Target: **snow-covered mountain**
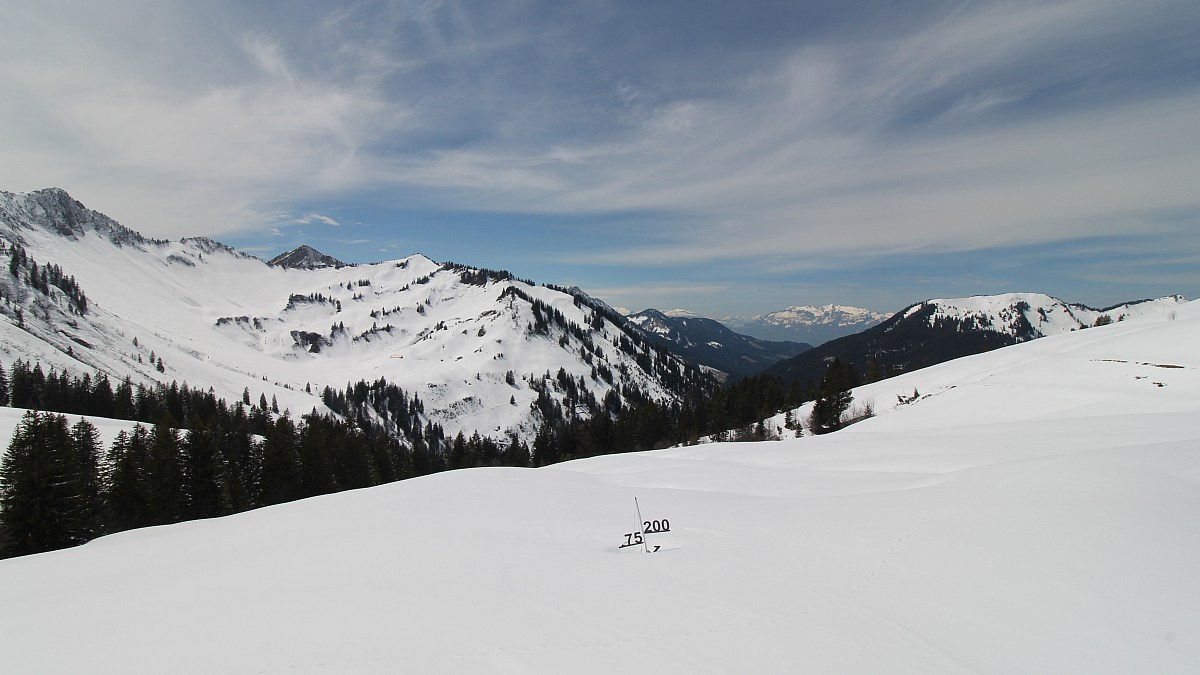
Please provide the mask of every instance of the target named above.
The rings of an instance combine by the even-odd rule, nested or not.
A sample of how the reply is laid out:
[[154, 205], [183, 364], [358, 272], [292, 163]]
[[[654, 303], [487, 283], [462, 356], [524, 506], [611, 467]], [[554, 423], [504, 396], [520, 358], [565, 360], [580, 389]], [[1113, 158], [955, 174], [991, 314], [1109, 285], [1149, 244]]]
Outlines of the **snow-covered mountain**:
[[1101, 309], [1070, 303], [1040, 293], [1009, 293], [948, 299], [933, 299], [914, 304], [881, 323], [858, 333], [833, 340], [771, 367], [769, 372], [786, 380], [804, 382], [820, 378], [830, 360], [836, 357], [855, 366], [860, 375], [883, 376], [894, 372], [914, 370], [952, 359], [1046, 336], [1085, 329], [1095, 325], [1166, 314], [1187, 302], [1182, 296], [1128, 302]]
[[804, 343], [767, 341], [734, 332], [719, 322], [684, 310], [661, 311], [648, 309], [627, 317], [631, 322], [673, 351], [698, 364], [718, 372], [721, 379], [729, 377], [740, 378], [758, 373], [779, 360], [793, 356], [813, 347]]
[[44, 369], [105, 373], [116, 382], [129, 376], [134, 383], [183, 383], [207, 389], [228, 400], [272, 398], [295, 415], [326, 409], [320, 396], [326, 386], [338, 391], [358, 381], [373, 382], [382, 378], [421, 399], [426, 421], [442, 425], [448, 436], [461, 431], [501, 439], [513, 433], [528, 441], [551, 407], [584, 416], [601, 405], [645, 397], [661, 401], [678, 400], [685, 392], [711, 386], [709, 378], [648, 341], [606, 306], [565, 290], [532, 285], [506, 273], [438, 263], [420, 255], [370, 265], [342, 266], [312, 249], [286, 254], [275, 267], [206, 238], [165, 241], [146, 238], [83, 206], [60, 189], [49, 189], [23, 194], [0, 192], [0, 259], [8, 264], [0, 277], [0, 361], [38, 361]]
[[1012, 336], [1017, 342], [1091, 327], [1099, 323], [1117, 322], [1149, 315], [1157, 315], [1174, 309], [1187, 301], [1182, 295], [1120, 303], [1100, 310], [1082, 304], [1068, 303], [1048, 295], [1036, 293], [1009, 293], [1007, 294], [971, 296], [966, 298], [928, 300], [909, 307], [901, 312], [902, 320], [920, 315], [931, 327], [940, 322], [948, 321]]
[[[655, 673], [1122, 673], [1191, 674], [1200, 665], [1197, 513], [1200, 501], [1200, 302], [1170, 312], [1039, 339], [909, 373], [854, 390], [856, 401], [875, 400], [877, 416], [836, 433], [765, 443], [714, 444], [590, 458], [539, 469], [496, 468], [455, 471], [212, 519], [120, 533], [71, 549], [0, 561], [0, 635], [6, 672], [21, 673], [605, 673], [633, 669]], [[648, 547], [626, 546], [645, 525]]]
[[801, 342], [818, 345], [833, 339], [858, 332], [875, 325], [886, 319], [888, 315], [856, 307], [830, 304], [823, 306], [795, 306], [751, 318], [733, 317], [721, 320], [726, 325], [742, 333], [766, 340]]
[[268, 261], [268, 265], [275, 267], [282, 267], [294, 269], [318, 269], [330, 267], [339, 268], [347, 266], [347, 264], [315, 249], [308, 245], [304, 244], [290, 251], [282, 253]]

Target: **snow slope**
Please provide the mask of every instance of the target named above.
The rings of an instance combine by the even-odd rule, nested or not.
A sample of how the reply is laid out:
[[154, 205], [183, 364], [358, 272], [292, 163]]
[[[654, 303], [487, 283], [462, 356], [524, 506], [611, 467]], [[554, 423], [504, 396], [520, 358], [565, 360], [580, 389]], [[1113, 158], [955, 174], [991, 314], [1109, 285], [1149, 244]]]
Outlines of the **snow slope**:
[[[1194, 673], [1200, 671], [1200, 424], [1200, 303], [1192, 302], [1167, 319], [1132, 321], [1040, 339], [894, 378], [856, 391], [856, 398], [876, 397], [881, 414], [835, 434], [759, 444], [716, 444], [587, 459], [540, 469], [472, 469], [323, 497], [219, 519], [122, 533], [69, 550], [0, 562], [0, 645], [7, 673], [613, 673]], [[669, 532], [649, 535], [657, 553], [621, 546], [636, 526], [635, 496], [645, 520], [669, 520]], [[884, 399], [917, 390], [913, 403], [884, 405]]]
[[929, 300], [912, 306], [903, 312], [906, 318], [932, 307], [928, 320], [932, 326], [939, 318], [960, 321], [972, 320], [977, 326], [1016, 337], [1020, 340], [1029, 339], [1089, 328], [1102, 316], [1114, 322], [1135, 318], [1165, 314], [1187, 301], [1179, 295], [1120, 304], [1104, 309], [1095, 309], [1083, 305], [1068, 303], [1048, 295], [1037, 293], [1005, 293], [1007, 294], [973, 296], [962, 298]]

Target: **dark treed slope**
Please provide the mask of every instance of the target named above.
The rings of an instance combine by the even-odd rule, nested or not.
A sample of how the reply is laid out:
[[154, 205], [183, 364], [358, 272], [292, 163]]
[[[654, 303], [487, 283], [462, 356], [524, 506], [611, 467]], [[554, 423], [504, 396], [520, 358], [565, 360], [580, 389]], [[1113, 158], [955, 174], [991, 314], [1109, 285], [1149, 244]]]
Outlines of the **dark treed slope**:
[[737, 333], [715, 320], [697, 316], [672, 316], [655, 309], [648, 309], [629, 316], [629, 321], [639, 327], [652, 339], [694, 363], [716, 370], [735, 380], [760, 372], [778, 361], [794, 356], [813, 347], [805, 343], [768, 341]]
[[925, 367], [953, 359], [1016, 343], [1016, 336], [975, 329], [953, 320], [929, 322], [933, 315], [932, 307], [908, 316], [901, 312], [879, 325], [859, 333], [830, 341], [790, 359], [781, 361], [766, 369], [765, 374], [781, 378], [787, 383], [814, 381], [822, 377], [830, 360], [836, 358], [854, 366], [857, 371], [873, 379]]
[[814, 382], [823, 376], [831, 360], [838, 358], [854, 367], [867, 382], [1043, 336], [1087, 328], [1097, 324], [1156, 311], [1186, 301], [1180, 296], [1124, 303], [1101, 309], [1067, 303], [1043, 294], [1015, 293], [954, 299], [929, 300], [910, 306], [878, 325], [858, 333], [831, 341], [767, 368], [764, 374], [781, 378], [786, 384]]

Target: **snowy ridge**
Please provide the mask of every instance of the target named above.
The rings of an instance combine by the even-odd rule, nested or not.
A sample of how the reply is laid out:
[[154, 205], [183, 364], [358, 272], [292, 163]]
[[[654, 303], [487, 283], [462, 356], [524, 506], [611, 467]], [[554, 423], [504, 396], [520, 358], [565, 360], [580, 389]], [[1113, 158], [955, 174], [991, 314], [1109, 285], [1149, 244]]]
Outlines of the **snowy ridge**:
[[1104, 316], [1109, 321], [1117, 322], [1132, 318], [1162, 314], [1187, 302], [1185, 298], [1178, 295], [1117, 305], [1104, 309], [1096, 309], [1078, 304], [1069, 304], [1048, 295], [1035, 293], [1009, 293], [996, 295], [985, 295], [951, 299], [933, 299], [912, 306], [903, 313], [905, 318], [923, 312], [929, 312], [928, 322], [931, 326], [940, 320], [950, 319], [982, 329], [1013, 336], [1020, 341], [1092, 327]]
[[90, 302], [81, 314], [60, 289], [33, 290], [26, 280], [31, 268], [23, 267], [20, 275], [0, 274], [0, 361], [38, 361], [46, 369], [107, 373], [115, 382], [130, 376], [135, 383], [187, 383], [233, 402], [248, 388], [254, 401], [262, 394], [297, 416], [313, 409], [327, 410], [320, 396], [326, 385], [338, 391], [357, 381], [383, 378], [420, 397], [430, 422], [441, 424], [449, 436], [460, 431], [496, 438], [531, 438], [542, 418], [533, 405], [542, 390], [564, 408], [571, 398], [559, 385], [569, 378], [597, 400], [634, 393], [658, 400], [676, 400], [693, 381], [665, 382], [663, 373], [673, 369], [685, 379], [701, 376], [612, 322], [606, 313], [565, 292], [458, 265], [442, 265], [420, 255], [371, 265], [301, 269], [275, 267], [202, 237], [173, 242], [146, 239], [104, 216], [85, 210], [59, 189], [27, 194], [0, 193], [0, 235], [5, 263], [17, 243], [38, 266], [56, 265], [78, 282]]
[[[671, 315], [655, 310], [644, 310], [644, 311], [628, 316], [629, 321], [645, 331], [661, 335], [669, 335], [673, 329], [665, 320]], [[691, 342], [685, 342], [684, 346], [690, 346]]]
[[705, 318], [703, 316], [689, 310], [681, 309], [677, 308], [677, 309], [668, 310], [663, 312], [664, 315], [673, 318], [696, 319]]
[[818, 344], [871, 327], [886, 319], [888, 315], [857, 307], [830, 304], [822, 306], [803, 305], [791, 307], [751, 318], [731, 317], [723, 321], [730, 327], [762, 339], [789, 340]]
[[48, 188], [27, 193], [13, 193], [0, 191], [0, 222], [7, 224], [11, 228], [10, 237], [23, 244], [21, 231], [48, 227], [63, 237], [74, 238], [91, 231], [105, 237], [118, 246], [143, 244], [148, 241], [139, 234], [123, 226], [103, 214], [89, 210], [80, 202], [60, 188]]
[[769, 372], [789, 382], [819, 381], [833, 357], [852, 365], [860, 375], [877, 377], [881, 374], [916, 370], [954, 359], [1045, 336], [1083, 329], [1101, 323], [1161, 318], [1186, 302], [1181, 296], [1170, 296], [1154, 300], [1124, 303], [1102, 311], [1075, 304], [1068, 304], [1047, 295], [1031, 293], [1009, 293], [996, 295], [923, 301], [902, 310], [880, 324], [832, 341], [772, 366]]
[[[909, 373], [854, 390], [857, 401], [874, 398], [879, 415], [831, 435], [762, 443], [714, 444], [591, 458], [540, 469], [470, 469], [321, 497], [222, 518], [120, 533], [71, 549], [0, 562], [0, 634], [9, 640], [5, 666], [13, 672], [174, 673], [248, 672], [607, 673], [631, 668], [657, 673], [798, 672], [863, 673], [1195, 673], [1200, 660], [1195, 513], [1200, 510], [1200, 303], [1188, 303], [1175, 313], [1046, 337]], [[647, 537], [658, 553], [622, 546], [635, 526], [634, 497], [645, 520], [669, 521], [669, 531]]]
[[[1178, 302], [1171, 298], [1123, 304], [1106, 310], [1086, 310], [1100, 314], [1127, 309], [1129, 320], [1096, 327], [1079, 334], [1068, 328], [1028, 344], [1013, 345], [982, 354], [952, 360], [853, 389], [860, 410], [868, 402], [879, 419], [901, 412], [925, 428], [984, 422], [997, 414], [987, 401], [1001, 406], [1005, 397], [1018, 396], [1016, 390], [1038, 392], [1042, 407], [1022, 407], [1012, 412], [1012, 421], [1043, 415], [1082, 415], [1090, 418], [1118, 414], [1122, 404], [1151, 406], [1153, 398], [1139, 399], [1139, 394], [1166, 387], [1171, 382], [1189, 383], [1200, 374], [1200, 352], [1190, 353], [1186, 346], [1171, 341], [1200, 324], [1200, 301]], [[1159, 398], [1164, 410], [1187, 410], [1200, 404], [1200, 398], [1191, 399], [1190, 383], [1185, 389]], [[946, 411], [938, 405], [923, 405], [952, 392], [973, 407], [961, 406], [947, 419], [937, 417]], [[1111, 346], [1120, 339], [1137, 343], [1139, 358], [1131, 358]], [[791, 417], [802, 423], [812, 411], [811, 402], [791, 412]], [[1103, 380], [1112, 386], [1092, 393], [1079, 382]], [[1037, 370], [1037, 361], [1044, 357], [1053, 359], [1057, 367], [1043, 374]], [[767, 422], [779, 430], [789, 416], [780, 415]], [[848, 427], [847, 431], [868, 429], [875, 420]], [[1031, 294], [1011, 294], [1021, 301]], [[1191, 320], [1176, 325], [1184, 315]], [[922, 416], [911, 411], [922, 407]], [[987, 305], [980, 300], [975, 307]]]
[[773, 325], [834, 325], [838, 326], [855, 325], [869, 325], [882, 321], [888, 315], [857, 307], [830, 304], [819, 307], [809, 305], [803, 306], [795, 306], [756, 317], [752, 320]]

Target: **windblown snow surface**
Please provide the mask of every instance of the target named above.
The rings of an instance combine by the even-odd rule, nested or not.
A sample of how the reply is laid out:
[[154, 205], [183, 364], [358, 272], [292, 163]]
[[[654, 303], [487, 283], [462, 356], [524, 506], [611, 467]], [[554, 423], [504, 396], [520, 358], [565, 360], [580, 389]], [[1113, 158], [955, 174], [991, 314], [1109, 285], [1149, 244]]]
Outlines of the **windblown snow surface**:
[[[121, 533], [66, 551], [0, 561], [0, 651], [6, 673], [1200, 673], [1200, 305], [1194, 301], [1177, 312], [1054, 336], [947, 363], [858, 389], [857, 400], [874, 399], [877, 416], [832, 435], [753, 444], [713, 444], [582, 460], [540, 469], [471, 469], [323, 497], [218, 519]], [[636, 527], [635, 496], [644, 520], [669, 520], [669, 532], [647, 536], [656, 553], [620, 546]]]

